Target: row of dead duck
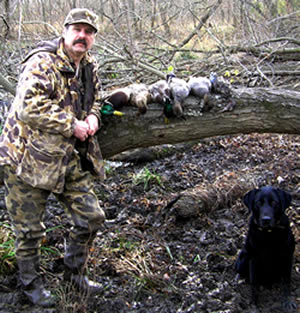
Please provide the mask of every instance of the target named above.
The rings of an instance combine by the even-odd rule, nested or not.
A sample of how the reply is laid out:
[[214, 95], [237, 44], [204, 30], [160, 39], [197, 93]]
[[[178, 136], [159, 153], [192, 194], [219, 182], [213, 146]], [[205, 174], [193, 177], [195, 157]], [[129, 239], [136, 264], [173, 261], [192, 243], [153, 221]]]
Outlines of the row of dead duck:
[[188, 81], [177, 77], [172, 73], [165, 76], [167, 77], [148, 86], [148, 85], [141, 83], [135, 83], [128, 86], [110, 91], [104, 98], [104, 103], [108, 103], [113, 106], [114, 109], [119, 110], [125, 106], [134, 106], [138, 108], [138, 114], [145, 114], [148, 108], [148, 104], [153, 103], [157, 103], [163, 105], [163, 111], [166, 117], [184, 117], [184, 102], [187, 97], [191, 95], [201, 98], [204, 102], [208, 100], [210, 94], [224, 89], [226, 94], [230, 90], [228, 86], [224, 81], [220, 81], [215, 73], [211, 73], [209, 77], [190, 77]]

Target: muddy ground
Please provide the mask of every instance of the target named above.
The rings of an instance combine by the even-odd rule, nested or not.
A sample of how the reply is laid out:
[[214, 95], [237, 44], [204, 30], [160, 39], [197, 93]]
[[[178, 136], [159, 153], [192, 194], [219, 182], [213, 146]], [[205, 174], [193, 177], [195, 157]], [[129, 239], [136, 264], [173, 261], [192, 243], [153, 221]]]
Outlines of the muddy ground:
[[[244, 240], [247, 229], [248, 213], [240, 198], [235, 199], [218, 209], [212, 208], [201, 211], [198, 215], [188, 218], [179, 217], [172, 208], [172, 202], [180, 192], [202, 183], [210, 184], [226, 172], [236, 173], [240, 171], [257, 169], [261, 174], [257, 179], [257, 185], [272, 184], [293, 194], [293, 203], [287, 211], [297, 242], [292, 275], [292, 297], [300, 306], [300, 255], [299, 251], [300, 197], [300, 185], [299, 136], [285, 135], [263, 135], [254, 134], [239, 136], [225, 136], [177, 146], [165, 146], [155, 150], [156, 159], [150, 154], [128, 156], [121, 162], [112, 163], [107, 167], [108, 179], [103, 183], [96, 184], [99, 200], [107, 215], [107, 219], [95, 242], [89, 262], [90, 276], [104, 286], [102, 294], [89, 298], [79, 293], [62, 281], [63, 239], [68, 232], [69, 223], [60, 206], [53, 197], [49, 199], [45, 221], [50, 230], [43, 245], [42, 256], [42, 270], [48, 287], [58, 296], [57, 308], [44, 310], [30, 305], [21, 294], [16, 276], [16, 271], [13, 267], [1, 277], [0, 290], [0, 313], [34, 312], [55, 313], [71, 312], [132, 313], [201, 313], [226, 312], [230, 313], [251, 312], [250, 293], [249, 286], [236, 276], [233, 265]], [[281, 305], [281, 295], [277, 285], [272, 288], [261, 290], [260, 303], [260, 312], [267, 313], [283, 312]], [[4, 208], [0, 210], [1, 223], [7, 222], [8, 218]]]

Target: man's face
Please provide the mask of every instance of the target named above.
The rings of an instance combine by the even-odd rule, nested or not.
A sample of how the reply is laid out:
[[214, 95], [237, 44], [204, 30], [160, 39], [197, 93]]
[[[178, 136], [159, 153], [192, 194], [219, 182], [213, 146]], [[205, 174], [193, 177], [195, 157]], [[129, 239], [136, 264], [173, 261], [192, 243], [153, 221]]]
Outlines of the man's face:
[[95, 39], [96, 34], [93, 28], [87, 24], [71, 24], [65, 29], [63, 37], [64, 37], [64, 42], [65, 48], [67, 52], [71, 57], [76, 58], [82, 56], [93, 46]]

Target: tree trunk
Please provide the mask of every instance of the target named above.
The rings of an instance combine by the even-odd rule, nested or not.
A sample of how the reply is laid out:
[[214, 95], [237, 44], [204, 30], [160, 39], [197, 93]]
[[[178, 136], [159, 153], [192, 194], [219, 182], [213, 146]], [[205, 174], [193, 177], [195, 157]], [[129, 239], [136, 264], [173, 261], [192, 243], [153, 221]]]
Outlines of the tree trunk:
[[[104, 158], [107, 159], [124, 151], [158, 145], [185, 142], [223, 135], [238, 134], [246, 134], [255, 132], [262, 133], [275, 133], [300, 134], [300, 92], [274, 88], [241, 88], [232, 90], [232, 97], [227, 99], [219, 95], [212, 95], [209, 103], [209, 107], [203, 106], [203, 100], [191, 96], [187, 98], [184, 104], [184, 118], [169, 118], [167, 124], [163, 112], [163, 107], [157, 103], [150, 104], [147, 113], [143, 115], [137, 115], [137, 108], [127, 106], [121, 110], [126, 114], [122, 117], [114, 116], [103, 116], [103, 126], [97, 134]], [[0, 168], [0, 182], [2, 182], [2, 168]]]
[[164, 144], [172, 144], [196, 140], [216, 136], [242, 133], [246, 134], [255, 132], [262, 133], [279, 133], [300, 134], [300, 92], [273, 88], [240, 88], [232, 91], [232, 98], [228, 100], [214, 94], [209, 101], [210, 107], [207, 111], [205, 106], [201, 109], [201, 100], [191, 96], [186, 99], [184, 107], [185, 119], [172, 118], [166, 123], [164, 118], [162, 105], [150, 104], [146, 115], [137, 116], [137, 109], [130, 107], [123, 107], [125, 115], [121, 117], [111, 116], [103, 118], [104, 124], [98, 135], [104, 157], [108, 158], [127, 150]]

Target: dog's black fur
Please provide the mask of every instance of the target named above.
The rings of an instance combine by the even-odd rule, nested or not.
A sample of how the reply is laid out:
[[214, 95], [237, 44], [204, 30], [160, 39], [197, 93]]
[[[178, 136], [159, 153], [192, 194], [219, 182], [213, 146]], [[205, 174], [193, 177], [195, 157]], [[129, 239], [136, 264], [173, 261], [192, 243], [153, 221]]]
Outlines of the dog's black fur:
[[282, 286], [282, 290], [284, 295], [284, 303], [285, 308], [294, 308], [295, 304], [290, 299], [290, 286], [293, 255], [295, 248], [295, 239], [290, 227], [289, 219], [285, 213], [285, 209], [290, 206], [291, 200], [291, 195], [281, 189], [277, 189], [270, 186], [266, 186], [259, 189], [255, 189], [248, 192], [243, 199], [244, 203], [252, 214], [250, 218], [249, 228], [244, 246], [241, 251], [235, 264], [236, 271], [251, 285], [253, 301], [257, 306], [258, 302], [259, 285], [270, 286], [274, 283], [278, 283]]

